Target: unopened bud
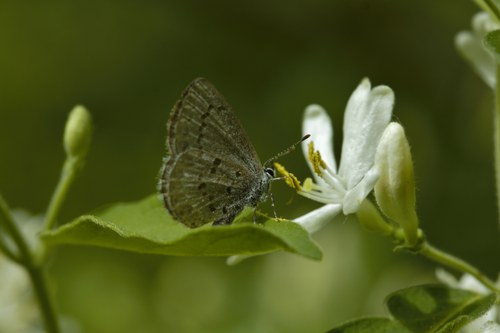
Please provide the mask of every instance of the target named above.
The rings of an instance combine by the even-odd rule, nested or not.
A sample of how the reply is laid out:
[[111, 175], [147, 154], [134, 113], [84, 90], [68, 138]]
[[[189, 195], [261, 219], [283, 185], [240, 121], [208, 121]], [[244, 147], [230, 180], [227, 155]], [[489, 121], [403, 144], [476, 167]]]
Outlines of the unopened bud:
[[89, 148], [92, 134], [92, 119], [90, 113], [82, 106], [75, 106], [70, 113], [65, 127], [64, 138], [64, 147], [67, 155], [70, 157], [84, 158]]
[[388, 125], [383, 134], [377, 149], [375, 159], [375, 163], [381, 176], [375, 186], [375, 198], [382, 212], [389, 218], [400, 225], [404, 231], [406, 239], [409, 245], [415, 245], [418, 240], [418, 220], [415, 209], [416, 198], [413, 165], [410, 149], [402, 126], [393, 122]]
[[374, 232], [381, 233], [387, 236], [393, 234], [394, 230], [393, 226], [386, 222], [372, 202], [369, 200], [363, 200], [356, 214], [356, 215], [361, 226], [362, 226], [368, 230]]

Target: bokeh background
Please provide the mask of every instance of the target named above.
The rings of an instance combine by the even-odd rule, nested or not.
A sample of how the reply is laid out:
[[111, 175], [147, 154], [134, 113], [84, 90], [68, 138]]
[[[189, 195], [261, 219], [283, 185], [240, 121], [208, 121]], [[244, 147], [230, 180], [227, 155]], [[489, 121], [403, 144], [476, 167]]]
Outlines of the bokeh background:
[[[456, 32], [470, 28], [470, 19], [477, 9], [470, 1], [447, 0], [411, 2], [395, 0], [313, 1], [292, 2], [286, 1], [75, 1], [2, 1], [0, 5], [0, 190], [11, 206], [42, 215], [57, 180], [64, 157], [61, 140], [67, 113], [76, 104], [83, 104], [91, 111], [95, 122], [94, 137], [86, 168], [72, 189], [61, 217], [61, 223], [107, 203], [138, 200], [155, 192], [156, 178], [163, 157], [168, 113], [186, 85], [197, 76], [209, 78], [227, 98], [246, 129], [262, 159], [266, 159], [300, 138], [302, 111], [310, 102], [324, 105], [334, 121], [337, 157], [341, 146], [343, 110], [351, 92], [363, 77], [369, 77], [374, 85], [387, 84], [397, 93], [393, 118], [404, 125], [413, 150], [418, 190], [418, 211], [424, 231], [433, 244], [476, 264], [493, 278], [499, 272], [499, 240], [492, 161], [492, 94], [455, 51], [453, 40]], [[225, 266], [225, 258], [181, 258], [144, 255], [86, 247], [63, 246], [51, 262], [50, 272], [59, 312], [78, 321], [84, 332], [321, 332], [350, 319], [364, 315], [384, 315], [383, 299], [389, 292], [418, 283], [434, 281], [434, 264], [406, 253], [394, 253], [389, 240], [362, 230], [353, 218], [340, 217], [314, 237], [324, 250], [324, 259], [318, 263], [283, 252], [251, 259], [234, 267]], [[291, 219], [319, 206], [295, 195], [281, 183], [273, 187], [280, 215]], [[300, 151], [283, 158], [282, 162], [302, 178], [309, 174]]]

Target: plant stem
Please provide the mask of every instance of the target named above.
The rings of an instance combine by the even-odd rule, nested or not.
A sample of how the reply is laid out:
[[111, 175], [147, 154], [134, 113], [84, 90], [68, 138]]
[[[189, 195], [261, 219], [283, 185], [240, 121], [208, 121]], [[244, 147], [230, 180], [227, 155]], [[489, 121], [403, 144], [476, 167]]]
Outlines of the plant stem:
[[[7, 221], [9, 219], [10, 213], [8, 207], [1, 194], [0, 195], [0, 228], [4, 227], [7, 231], [9, 227]], [[20, 259], [17, 254], [12, 251], [9, 247], [5, 241], [5, 237], [2, 236], [4, 235], [0, 235], [0, 252], [4, 253], [5, 255], [13, 261], [20, 263]]]
[[28, 272], [36, 295], [39, 306], [43, 315], [46, 332], [51, 333], [59, 333], [60, 331], [59, 326], [50, 295], [47, 288], [47, 280], [44, 272], [42, 268], [38, 266], [32, 265], [34, 266], [26, 266]]
[[64, 163], [60, 178], [57, 186], [53, 194], [47, 210], [46, 217], [43, 229], [45, 231], [52, 229], [56, 224], [59, 213], [63, 203], [65, 199], [69, 188], [73, 182], [81, 165], [81, 159], [73, 157], [68, 157]]
[[490, 0], [485, 0], [484, 2], [486, 3], [491, 11], [492, 12], [493, 12], [497, 19], [498, 20], [500, 20], [500, 12], [497, 6], [494, 1]]
[[24, 238], [13, 218], [7, 205], [0, 194], [0, 224], [4, 225], [7, 231], [19, 250], [19, 261], [26, 269], [30, 278], [43, 316], [46, 332], [51, 333], [58, 333], [60, 332], [58, 323], [47, 287], [47, 282], [43, 271], [35, 259]]
[[500, 218], [500, 86], [499, 82], [500, 76], [500, 66], [497, 65], [497, 81], [495, 95], [495, 101], [494, 124], [494, 156], [495, 170], [496, 190], [497, 204], [498, 214], [498, 218]]
[[500, 288], [496, 286], [494, 282], [487, 277], [482, 274], [479, 270], [468, 263], [458, 258], [444, 252], [432, 246], [428, 243], [424, 241], [419, 249], [419, 253], [432, 260], [439, 263], [461, 272], [468, 273], [473, 276], [478, 280], [485, 286], [492, 291], [500, 295]]
[[16, 245], [18, 249], [20, 260], [28, 260], [32, 257], [29, 249], [25, 241], [23, 236], [17, 226], [11, 214], [8, 205], [0, 194], [0, 224], [4, 226], [7, 232], [10, 236]]
[[0, 236], [0, 252], [2, 253], [11, 260], [15, 262], [20, 264], [22, 263], [20, 259], [17, 256], [7, 245], [4, 241], [3, 237]]

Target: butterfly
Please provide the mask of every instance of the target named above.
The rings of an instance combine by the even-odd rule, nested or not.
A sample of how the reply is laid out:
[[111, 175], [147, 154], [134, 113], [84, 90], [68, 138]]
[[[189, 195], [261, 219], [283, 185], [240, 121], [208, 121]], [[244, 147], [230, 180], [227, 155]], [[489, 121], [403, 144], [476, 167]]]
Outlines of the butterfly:
[[268, 198], [271, 182], [275, 179], [275, 170], [269, 166], [274, 159], [293, 149], [296, 144], [262, 165], [255, 150], [241, 124], [233, 112], [231, 107], [219, 91], [205, 78], [197, 78], [188, 85], [173, 108], [167, 123], [167, 155], [160, 173], [159, 190], [165, 206], [174, 218], [189, 227], [196, 228], [208, 223], [215, 225], [231, 224], [235, 217], [247, 206], [254, 207], [254, 219], [257, 205]]

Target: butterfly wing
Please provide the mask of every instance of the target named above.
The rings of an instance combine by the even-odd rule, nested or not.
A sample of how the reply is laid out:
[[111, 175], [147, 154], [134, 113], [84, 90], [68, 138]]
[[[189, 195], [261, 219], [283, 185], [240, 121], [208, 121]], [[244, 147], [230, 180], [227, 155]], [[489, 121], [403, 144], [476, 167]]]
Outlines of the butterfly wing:
[[261, 190], [262, 168], [257, 155], [242, 126], [223, 97], [212, 84], [201, 77], [193, 81], [186, 89], [172, 111], [167, 127], [168, 131], [167, 146], [169, 155], [162, 172], [160, 188], [166, 206], [174, 218], [191, 227], [196, 227], [211, 222], [229, 224], [245, 205], [252, 203]]
[[205, 150], [224, 153], [255, 171], [262, 168], [257, 154], [240, 122], [225, 99], [210, 82], [203, 78], [197, 78], [187, 87], [173, 109], [167, 125], [168, 134], [167, 147], [172, 155], [178, 154], [190, 147], [194, 147]]
[[227, 159], [220, 155], [196, 148], [189, 148], [168, 160], [162, 178], [166, 180], [162, 191], [165, 204], [174, 218], [188, 226], [194, 228], [210, 222], [217, 224], [229, 224], [242, 209], [254, 199], [252, 195], [257, 189], [258, 179], [240, 164], [236, 163], [231, 159]]

